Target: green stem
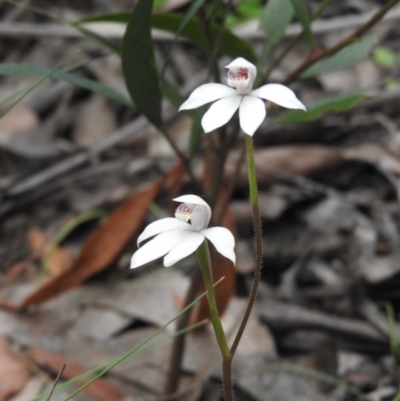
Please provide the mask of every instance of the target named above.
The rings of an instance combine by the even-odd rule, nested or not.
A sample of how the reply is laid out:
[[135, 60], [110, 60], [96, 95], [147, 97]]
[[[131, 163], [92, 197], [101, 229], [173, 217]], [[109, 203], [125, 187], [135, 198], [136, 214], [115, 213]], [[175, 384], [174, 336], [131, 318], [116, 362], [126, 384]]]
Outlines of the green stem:
[[197, 254], [201, 271], [203, 275], [209, 307], [211, 320], [215, 334], [223, 359], [223, 378], [224, 400], [227, 401], [233, 401], [233, 387], [231, 373], [232, 354], [229, 348], [219, 315], [218, 313], [213, 284], [212, 283], [212, 278], [211, 261], [207, 242], [206, 238], [197, 250]]
[[204, 240], [197, 250], [197, 255], [200, 267], [203, 277], [206, 289], [206, 293], [209, 305], [211, 321], [214, 329], [219, 347], [223, 356], [225, 357], [230, 355], [230, 352], [222, 325], [218, 312], [217, 307], [211, 273], [211, 264], [207, 241], [208, 240]]
[[259, 203], [258, 198], [257, 180], [256, 175], [254, 156], [254, 150], [252, 137], [248, 135], [245, 135], [247, 155], [248, 171], [249, 188], [250, 194], [250, 198], [252, 206], [258, 208]]
[[243, 333], [248, 321], [255, 300], [259, 282], [260, 281], [262, 264], [262, 234], [261, 217], [259, 209], [257, 182], [254, 158], [254, 151], [252, 137], [245, 134], [247, 152], [248, 174], [250, 198], [252, 205], [255, 233], [256, 260], [254, 278], [246, 310], [243, 318], [231, 348], [231, 354], [234, 355]]

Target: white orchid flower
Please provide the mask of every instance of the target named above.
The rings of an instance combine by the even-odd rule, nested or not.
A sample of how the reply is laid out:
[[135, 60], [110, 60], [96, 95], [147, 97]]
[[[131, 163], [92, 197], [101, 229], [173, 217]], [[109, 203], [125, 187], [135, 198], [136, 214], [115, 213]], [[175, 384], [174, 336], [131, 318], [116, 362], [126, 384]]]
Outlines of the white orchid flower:
[[133, 254], [131, 261], [131, 268], [136, 268], [165, 255], [164, 260], [164, 266], [168, 267], [193, 253], [202, 243], [206, 238], [212, 242], [218, 252], [230, 260], [235, 264], [236, 258], [234, 251], [235, 240], [231, 232], [227, 228], [219, 227], [207, 228], [211, 217], [211, 208], [204, 200], [195, 195], [185, 195], [172, 200], [179, 202], [184, 202], [176, 209], [175, 218], [165, 218], [154, 222], [147, 226], [138, 239], [138, 245], [145, 240], [151, 237], [156, 236]]
[[252, 88], [257, 73], [256, 66], [249, 62], [243, 58], [239, 57], [226, 66], [228, 70], [227, 77], [227, 84], [230, 86], [214, 83], [204, 84], [192, 92], [188, 99], [181, 106], [179, 111], [196, 108], [211, 102], [215, 101], [203, 117], [201, 123], [206, 134], [227, 123], [239, 107], [239, 113], [240, 125], [243, 131], [248, 135], [252, 136], [261, 124], [266, 116], [266, 110], [264, 102], [261, 99], [267, 100], [289, 109], [301, 109], [306, 110], [305, 106], [299, 101], [293, 91], [284, 85], [276, 84], [268, 84], [254, 90]]

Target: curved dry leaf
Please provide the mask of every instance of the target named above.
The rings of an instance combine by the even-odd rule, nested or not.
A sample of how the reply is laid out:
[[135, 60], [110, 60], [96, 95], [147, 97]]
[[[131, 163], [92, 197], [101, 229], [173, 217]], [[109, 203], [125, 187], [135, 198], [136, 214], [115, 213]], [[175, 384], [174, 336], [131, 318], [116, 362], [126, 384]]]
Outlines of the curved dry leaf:
[[177, 180], [183, 173], [181, 162], [167, 174], [153, 183], [145, 189], [135, 194], [112, 214], [105, 223], [92, 233], [84, 245], [78, 258], [71, 268], [50, 280], [28, 297], [21, 303], [20, 308], [24, 308], [28, 306], [45, 302], [65, 291], [69, 290], [76, 287], [85, 280], [103, 270], [112, 264], [121, 253], [130, 240], [141, 227], [144, 218], [147, 212], [149, 205], [166, 183]]

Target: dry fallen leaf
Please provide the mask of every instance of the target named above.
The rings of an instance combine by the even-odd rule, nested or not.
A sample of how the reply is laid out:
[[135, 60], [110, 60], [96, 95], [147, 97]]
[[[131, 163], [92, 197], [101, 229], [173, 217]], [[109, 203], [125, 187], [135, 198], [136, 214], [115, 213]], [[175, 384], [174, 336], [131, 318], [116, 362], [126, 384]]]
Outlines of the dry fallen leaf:
[[[86, 372], [87, 368], [63, 355], [40, 348], [33, 348], [28, 354], [36, 363], [47, 368], [57, 375], [65, 363], [66, 367], [62, 375], [62, 379], [70, 379], [80, 375]], [[117, 401], [123, 398], [123, 395], [117, 390], [103, 379], [98, 379], [85, 389], [84, 392], [99, 401]], [[90, 378], [85, 381], [78, 384], [78, 386], [85, 384]]]
[[182, 166], [180, 163], [167, 174], [153, 183], [145, 189], [135, 194], [112, 214], [105, 223], [96, 230], [88, 239], [84, 245], [78, 258], [70, 269], [55, 277], [25, 299], [19, 307], [24, 308], [30, 305], [43, 303], [65, 291], [76, 287], [85, 280], [108, 267], [116, 260], [134, 234], [141, 228], [142, 222], [147, 212], [149, 205], [164, 185], [177, 180], [182, 176]]
[[0, 401], [7, 401], [12, 395], [16, 394], [21, 390], [22, 390], [28, 381], [31, 375], [28, 369], [16, 355], [13, 352], [7, 340], [0, 336]]

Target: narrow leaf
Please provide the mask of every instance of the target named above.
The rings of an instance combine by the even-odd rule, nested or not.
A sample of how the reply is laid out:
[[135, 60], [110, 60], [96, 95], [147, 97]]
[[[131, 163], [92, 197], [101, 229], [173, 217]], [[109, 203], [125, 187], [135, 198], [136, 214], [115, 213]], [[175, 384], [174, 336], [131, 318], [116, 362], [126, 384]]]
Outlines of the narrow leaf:
[[[233, 58], [239, 57], [243, 57], [253, 62], [257, 60], [252, 49], [247, 43], [232, 33], [227, 29], [223, 29], [223, 35], [220, 44], [219, 50], [221, 54], [224, 54]], [[152, 19], [152, 27], [160, 29], [176, 33], [184, 17], [173, 14], [153, 14]], [[207, 45], [200, 22], [196, 19], [192, 18], [181, 31], [181, 35], [191, 40], [199, 46], [206, 49]], [[210, 30], [211, 38], [213, 42], [217, 41], [220, 35], [221, 27], [216, 24], [210, 24]]]
[[177, 37], [179, 35], [182, 30], [196, 13], [205, 2], [205, 0], [197, 0], [192, 3], [181, 22], [176, 33]]
[[[251, 47], [243, 40], [234, 34], [228, 29], [224, 29], [219, 49], [220, 53], [233, 58], [239, 57], [243, 57], [252, 62], [256, 62], [256, 57]], [[181, 15], [168, 13], [152, 13], [151, 22], [152, 27], [170, 32], [176, 34], [181, 26], [185, 17]], [[205, 40], [200, 22], [195, 18], [190, 18], [187, 23], [181, 30], [180, 35], [189, 39], [204, 49], [208, 48]], [[81, 24], [91, 22], [100, 22], [104, 21], [126, 23], [129, 21], [130, 14], [125, 12], [119, 12], [94, 16], [76, 21], [75, 24]], [[211, 41], [215, 42], [220, 36], [221, 27], [213, 22], [210, 26]]]
[[131, 13], [127, 12], [112, 12], [114, 13], [109, 13], [96, 15], [88, 17], [83, 18], [75, 21], [74, 22], [73, 24], [77, 26], [80, 25], [88, 23], [103, 22], [129, 23], [128, 22], [131, 16]]
[[295, 123], [312, 121], [317, 119], [327, 112], [334, 111], [344, 111], [352, 108], [360, 101], [364, 99], [365, 95], [357, 93], [347, 94], [325, 98], [314, 103], [307, 105], [307, 112], [295, 110], [284, 113], [280, 118], [284, 123]]
[[348, 46], [332, 56], [317, 63], [305, 72], [302, 76], [308, 78], [332, 71], [348, 68], [367, 58], [376, 42], [376, 36], [370, 35]]
[[266, 5], [263, 12], [260, 23], [261, 28], [265, 31], [267, 38], [263, 47], [261, 56], [260, 57], [259, 66], [263, 65], [273, 45], [277, 43], [281, 38], [286, 27], [292, 19], [294, 12], [291, 0], [269, 0]]
[[155, 63], [151, 33], [151, 16], [153, 0], [147, 0], [145, 1], [139, 1], [133, 11], [126, 30], [122, 46], [122, 65], [125, 81], [129, 92], [138, 109], [158, 128], [162, 128], [161, 105], [162, 98], [157, 71]]
[[11, 103], [4, 107], [5, 108], [0, 111], [0, 118], [1, 118], [6, 114], [15, 106], [21, 101], [30, 93], [45, 81], [50, 78], [53, 74], [54, 72], [58, 70], [59, 66], [58, 66], [53, 69], [43, 76], [37, 81], [24, 90], [21, 94], [12, 100]]
[[89, 79], [88, 79], [66, 72], [29, 64], [0, 64], [0, 75], [34, 76], [41, 76], [45, 77], [49, 76], [56, 79], [65, 81], [93, 92], [98, 93], [106, 97], [123, 104], [132, 107], [133, 103], [127, 98], [121, 94], [102, 84]]
[[201, 125], [201, 120], [204, 114], [206, 107], [200, 107], [192, 112], [193, 119], [193, 123], [191, 133], [189, 149], [189, 156], [191, 157], [195, 155], [199, 149], [201, 144], [202, 136], [205, 134]]
[[161, 72], [161, 76], [163, 79], [168, 64], [169, 62], [171, 53], [178, 39], [180, 34], [183, 29], [204, 3], [206, 1], [204, 0], [197, 0], [193, 2], [189, 8], [180, 24], [176, 33], [173, 41], [169, 47], [168, 52], [165, 58], [164, 64]]
[[307, 11], [306, 5], [305, 4], [303, 0], [290, 0], [292, 4], [297, 16], [301, 23], [303, 27], [304, 34], [308, 43], [310, 47], [314, 47], [314, 40], [311, 28], [311, 19]]

